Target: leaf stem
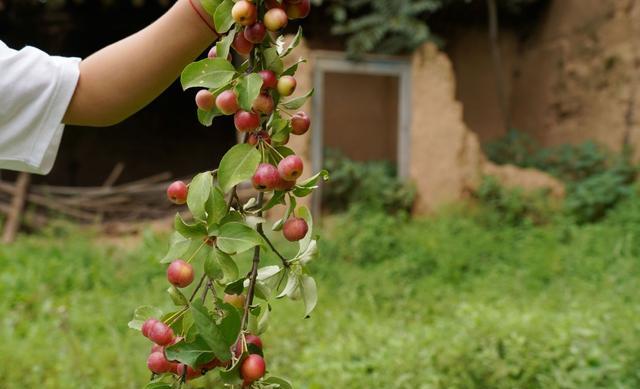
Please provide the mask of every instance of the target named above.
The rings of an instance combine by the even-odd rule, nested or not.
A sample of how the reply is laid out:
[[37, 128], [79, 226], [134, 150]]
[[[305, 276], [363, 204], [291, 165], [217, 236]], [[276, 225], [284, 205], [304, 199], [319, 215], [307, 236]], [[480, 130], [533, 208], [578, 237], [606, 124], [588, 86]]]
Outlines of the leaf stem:
[[203, 242], [198, 248], [189, 258], [186, 262], [189, 263], [191, 262], [202, 248], [203, 247], [207, 244], [207, 240], [204, 240]]

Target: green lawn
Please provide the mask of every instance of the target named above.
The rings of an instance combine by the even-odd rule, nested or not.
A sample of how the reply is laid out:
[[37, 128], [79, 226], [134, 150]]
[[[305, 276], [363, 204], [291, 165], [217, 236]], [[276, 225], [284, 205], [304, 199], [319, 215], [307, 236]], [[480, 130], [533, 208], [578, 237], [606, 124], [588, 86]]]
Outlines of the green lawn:
[[[562, 219], [544, 227], [510, 227], [487, 221], [475, 211], [451, 211], [434, 218], [409, 222], [377, 214], [331, 218], [321, 242], [322, 256], [313, 267], [320, 287], [320, 301], [312, 318], [304, 320], [301, 303], [286, 301], [276, 303], [270, 331], [264, 336], [268, 368], [276, 374], [290, 378], [297, 388], [581, 388], [639, 388], [640, 380], [640, 206], [638, 201], [621, 205], [615, 215], [598, 225], [576, 226]], [[96, 237], [79, 229], [57, 228], [38, 236], [24, 237], [14, 245], [0, 249], [0, 388], [40, 388], [141, 388], [149, 376], [144, 364], [150, 343], [126, 326], [133, 310], [140, 304], [166, 304], [164, 269], [157, 262], [166, 247], [165, 237], [146, 233], [140, 246], [129, 250], [94, 242]]]

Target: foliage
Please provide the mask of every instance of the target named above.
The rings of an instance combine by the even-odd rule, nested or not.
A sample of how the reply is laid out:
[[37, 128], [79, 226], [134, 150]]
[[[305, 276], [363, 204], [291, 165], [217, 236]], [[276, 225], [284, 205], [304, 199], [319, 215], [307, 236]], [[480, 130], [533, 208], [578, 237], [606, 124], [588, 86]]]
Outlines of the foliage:
[[415, 187], [411, 184], [399, 179], [394, 165], [388, 161], [381, 161], [359, 162], [350, 159], [337, 150], [328, 150], [325, 154], [325, 167], [332, 172], [331, 184], [322, 189], [323, 203], [328, 209], [335, 211], [344, 210], [350, 206], [357, 205], [367, 208], [381, 208], [390, 213], [403, 212], [409, 212], [413, 205], [416, 194]]
[[626, 149], [617, 156], [590, 140], [578, 145], [564, 145], [542, 149], [529, 135], [513, 130], [504, 137], [483, 146], [490, 160], [500, 164], [511, 163], [521, 167], [534, 168], [550, 173], [565, 182], [567, 186], [566, 210], [579, 222], [593, 222], [601, 219], [619, 202], [631, 194], [637, 171], [638, 170], [631, 160], [631, 149]]
[[[407, 53], [414, 50], [427, 41], [433, 41], [437, 43], [441, 41], [429, 28], [428, 17], [437, 11], [450, 5], [469, 3], [469, 0], [322, 0], [329, 5], [329, 11], [333, 18], [333, 33], [347, 36], [347, 51], [354, 57], [358, 57], [365, 53], [374, 52], [389, 54]], [[499, 0], [498, 4], [504, 12], [519, 13], [527, 6], [540, 0]]]
[[[456, 210], [428, 219], [387, 223], [375, 233], [392, 236], [395, 245], [367, 249], [376, 240], [370, 230], [385, 218], [383, 212], [348, 214], [327, 219], [320, 248], [328, 260], [313, 263], [312, 268], [320, 284], [318, 312], [309, 320], [299, 321], [303, 308], [276, 300], [270, 330], [262, 339], [269, 348], [271, 371], [283, 371], [303, 388], [369, 388], [374, 381], [378, 387], [391, 388], [539, 389], [640, 388], [637, 366], [640, 361], [640, 336], [637, 330], [637, 286], [640, 281], [640, 199], [633, 195], [613, 209], [603, 223], [577, 226], [562, 220], [541, 227], [530, 225], [514, 227], [481, 223], [468, 209]], [[1, 381], [6, 389], [31, 388], [126, 389], [149, 377], [144, 365], [138, 362], [147, 355], [149, 344], [141, 337], [131, 337], [125, 325], [112, 325], [126, 321], [133, 301], [143, 301], [170, 310], [172, 303], [155, 292], [166, 288], [164, 270], [154, 265], [166, 248], [165, 236], [146, 233], [142, 245], [126, 239], [117, 247], [78, 229], [57, 229], [43, 236], [21, 237], [15, 245], [0, 247], [0, 329]], [[214, 386], [214, 376], [208, 376], [186, 388]], [[242, 275], [249, 271], [250, 255], [243, 255], [239, 264]], [[264, 264], [277, 265], [279, 258], [267, 256]], [[473, 213], [496, 213], [481, 207]], [[295, 251], [287, 247], [286, 256]], [[348, 234], [342, 229], [351, 224]]]

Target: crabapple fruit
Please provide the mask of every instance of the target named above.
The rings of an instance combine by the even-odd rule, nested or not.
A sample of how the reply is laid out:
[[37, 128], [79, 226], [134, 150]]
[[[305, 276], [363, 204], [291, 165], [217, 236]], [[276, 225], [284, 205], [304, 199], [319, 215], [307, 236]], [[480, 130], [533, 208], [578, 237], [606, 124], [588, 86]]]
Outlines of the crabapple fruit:
[[255, 189], [262, 191], [266, 191], [273, 190], [278, 183], [280, 176], [277, 168], [273, 165], [266, 163], [261, 163], [258, 167], [252, 178], [252, 183]]
[[265, 375], [266, 365], [264, 360], [261, 356], [256, 354], [252, 354], [247, 357], [242, 363], [241, 368], [241, 375], [245, 382], [246, 383], [250, 383], [255, 381], [259, 379]]
[[298, 241], [304, 238], [308, 231], [308, 224], [303, 218], [289, 218], [284, 224], [283, 229], [283, 234], [285, 238], [289, 241], [293, 242]]
[[220, 93], [217, 97], [215, 103], [217, 107], [222, 113], [226, 115], [230, 115], [234, 114], [238, 111], [239, 107], [237, 96], [233, 90], [227, 90]]
[[235, 36], [231, 46], [240, 54], [245, 56], [249, 55], [254, 46], [251, 42], [246, 39], [243, 32], [238, 32]]
[[277, 89], [281, 96], [288, 96], [292, 95], [296, 88], [297, 82], [295, 78], [288, 75], [286, 75], [281, 77], [278, 81], [277, 85]]
[[289, 1], [287, 3], [286, 12], [289, 19], [298, 19], [305, 18], [309, 15], [311, 7], [310, 0], [302, 0], [296, 3]]
[[173, 285], [179, 288], [183, 288], [189, 286], [193, 282], [194, 276], [194, 270], [192, 265], [183, 260], [179, 259], [172, 262], [167, 269], [167, 277], [169, 282]]
[[158, 321], [150, 327], [149, 334], [148, 338], [155, 343], [161, 346], [165, 346], [171, 344], [175, 337], [172, 329], [163, 322]]
[[252, 3], [245, 0], [241, 0], [236, 2], [232, 8], [231, 14], [235, 22], [244, 26], [248, 26], [254, 24], [257, 19], [257, 7]]
[[167, 189], [167, 196], [170, 201], [176, 204], [181, 205], [186, 203], [187, 199], [188, 192], [188, 188], [186, 184], [182, 181], [174, 181]]
[[277, 79], [276, 75], [273, 71], [269, 70], [263, 70], [259, 72], [258, 73], [263, 81], [262, 90], [263, 88], [263, 90], [276, 88], [277, 84]]
[[223, 298], [224, 302], [234, 306], [239, 309], [243, 309], [245, 305], [246, 299], [246, 297], [242, 294], [225, 294]]
[[270, 115], [274, 110], [275, 106], [273, 98], [268, 94], [262, 93], [257, 96], [252, 105], [253, 112], [254, 111], [262, 113], [266, 115]]
[[284, 9], [280, 8], [272, 8], [267, 11], [264, 16], [264, 24], [269, 31], [276, 32], [282, 29], [287, 26], [288, 22], [288, 18], [287, 14]]
[[181, 377], [185, 376], [185, 369], [186, 367], [186, 379], [189, 380], [200, 377], [202, 374], [202, 372], [193, 368], [192, 367], [185, 364], [179, 364], [177, 365], [176, 374], [180, 377]]
[[200, 90], [196, 95], [195, 99], [197, 107], [203, 110], [208, 112], [212, 110], [215, 105], [215, 98], [213, 94], [207, 90]]
[[261, 140], [266, 143], [271, 144], [271, 138], [267, 132], [263, 130], [257, 132], [252, 132], [249, 136], [247, 142], [248, 143], [255, 146]]
[[278, 8], [283, 10], [285, 9], [285, 5], [282, 3], [280, 3], [276, 0], [265, 0], [265, 4], [268, 10], [269, 9]]
[[294, 188], [296, 184], [296, 181], [290, 181], [286, 180], [281, 177], [279, 177], [279, 179], [275, 189], [279, 191], [288, 191]]
[[241, 110], [239, 110], [234, 117], [234, 123], [237, 130], [245, 132], [252, 131], [256, 130], [260, 125], [260, 118], [257, 113]]
[[292, 130], [291, 132], [296, 135], [303, 135], [309, 130], [311, 123], [309, 116], [304, 112], [301, 111], [292, 116], [291, 121], [291, 126]]
[[150, 318], [144, 322], [141, 328], [141, 331], [144, 337], [149, 337], [149, 332], [151, 328], [154, 324], [158, 322], [158, 320], [153, 318]]
[[160, 374], [168, 372], [171, 370], [171, 364], [166, 358], [162, 352], [152, 352], [149, 356], [147, 360], [147, 365], [150, 371], [156, 374]]
[[299, 156], [295, 155], [289, 155], [281, 160], [278, 164], [278, 171], [280, 175], [284, 180], [291, 181], [295, 181], [302, 174], [303, 170], [303, 160]]
[[245, 38], [252, 43], [257, 44], [262, 43], [265, 38], [266, 34], [265, 24], [258, 22], [245, 28], [244, 33]]

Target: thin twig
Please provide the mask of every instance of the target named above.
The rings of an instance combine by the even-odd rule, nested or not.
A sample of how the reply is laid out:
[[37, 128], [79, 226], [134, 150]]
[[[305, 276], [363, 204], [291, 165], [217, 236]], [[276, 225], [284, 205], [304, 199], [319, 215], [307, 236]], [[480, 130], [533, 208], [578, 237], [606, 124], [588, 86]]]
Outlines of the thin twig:
[[206, 274], [203, 274], [203, 275], [200, 279], [190, 298], [189, 297], [189, 302], [192, 302], [195, 297], [197, 293], [201, 287], [206, 277]]
[[[243, 314], [242, 323], [242, 329], [245, 331], [248, 323], [249, 309], [253, 302], [255, 291], [255, 285], [257, 281], [258, 266], [260, 261], [260, 247], [259, 245], [254, 248], [254, 254], [253, 258], [252, 267], [249, 277], [249, 285]], [[257, 223], [257, 229], [258, 233], [262, 235], [264, 233], [263, 230], [262, 223]], [[264, 195], [261, 191], [258, 196], [258, 204], [262, 206]], [[258, 215], [260, 217], [263, 215], [261, 210]]]
[[208, 290], [212, 288], [212, 283], [210, 279], [206, 281], [208, 282], [207, 283], [202, 293], [202, 304], [204, 304], [206, 299], [207, 293]]
[[278, 251], [270, 240], [267, 236], [263, 231], [259, 231], [260, 234], [267, 243], [274, 253], [281, 259], [283, 266], [288, 267], [286, 268], [290, 267], [290, 264], [289, 264], [287, 259]]

